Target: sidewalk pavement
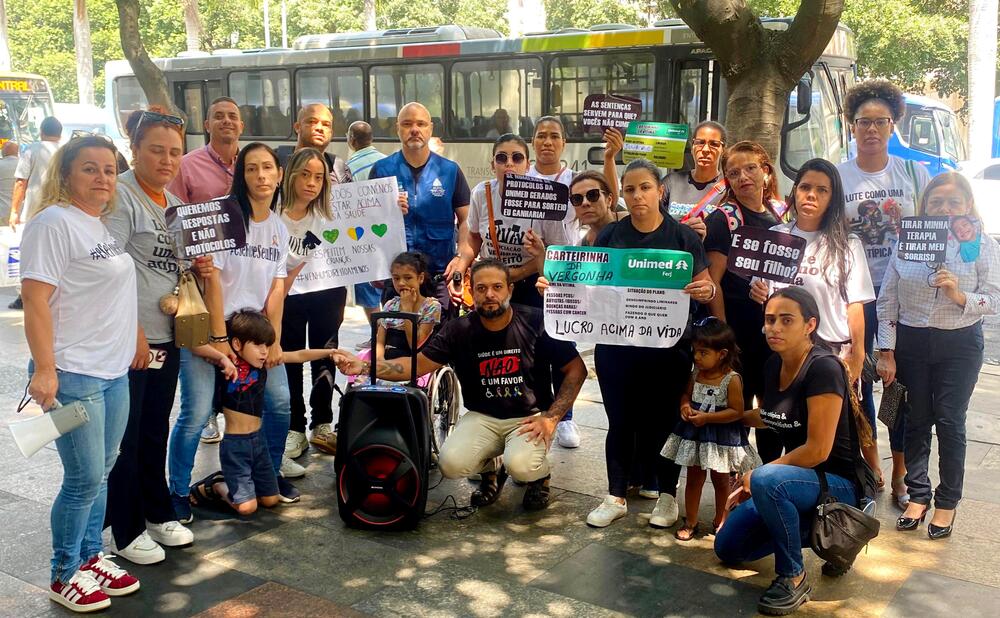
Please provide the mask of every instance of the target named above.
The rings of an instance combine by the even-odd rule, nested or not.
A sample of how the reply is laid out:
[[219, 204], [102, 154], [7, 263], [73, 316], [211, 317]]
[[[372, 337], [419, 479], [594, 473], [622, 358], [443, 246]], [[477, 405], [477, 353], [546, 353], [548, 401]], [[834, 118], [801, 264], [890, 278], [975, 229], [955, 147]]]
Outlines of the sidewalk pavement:
[[[653, 502], [631, 495], [628, 516], [603, 530], [587, 528], [583, 520], [606, 492], [603, 441], [607, 427], [596, 379], [588, 380], [574, 410], [584, 441], [576, 451], [553, 447], [553, 501], [543, 513], [527, 513], [519, 506], [523, 489], [508, 483], [498, 503], [459, 521], [445, 511], [425, 520], [416, 532], [376, 533], [346, 529], [337, 516], [332, 457], [311, 451], [299, 460], [309, 471], [297, 484], [304, 494], [301, 503], [263, 511], [245, 521], [225, 513], [196, 510], [194, 546], [168, 550], [166, 562], [142, 568], [119, 560], [143, 581], [140, 592], [114, 601], [107, 615], [239, 617], [324, 615], [431, 616], [716, 616], [753, 615], [756, 599], [774, 576], [770, 557], [736, 570], [721, 566], [713, 555], [711, 535], [680, 544], [670, 531], [656, 531], [646, 524]], [[923, 530], [905, 534], [894, 530], [895, 510], [886, 494], [878, 499], [882, 531], [847, 576], [833, 581], [820, 575], [820, 562], [807, 550], [806, 564], [814, 589], [813, 600], [802, 607], [801, 615], [910, 617], [956, 615], [966, 618], [1000, 615], [1000, 414], [995, 403], [1000, 395], [1000, 367], [985, 367], [969, 411], [966, 492], [951, 540], [932, 542]], [[46, 599], [50, 557], [49, 510], [61, 482], [61, 463], [51, 445], [27, 461], [19, 454], [6, 427], [0, 432], [0, 616], [66, 616], [70, 613]], [[24, 389], [28, 356], [21, 312], [0, 311], [0, 425], [17, 419], [14, 411]], [[466, 481], [444, 481], [429, 494], [428, 509], [454, 502], [465, 506], [474, 487]], [[351, 307], [340, 337], [347, 348], [369, 337], [361, 311]], [[193, 478], [218, 468], [217, 446], [201, 446]], [[702, 521], [712, 521], [712, 492], [706, 489], [701, 510]], [[13, 296], [0, 290], [0, 307]], [[655, 385], [650, 385], [649, 402], [656, 402]], [[880, 445], [888, 445], [886, 433], [880, 430]], [[890, 462], [883, 451], [886, 477]]]

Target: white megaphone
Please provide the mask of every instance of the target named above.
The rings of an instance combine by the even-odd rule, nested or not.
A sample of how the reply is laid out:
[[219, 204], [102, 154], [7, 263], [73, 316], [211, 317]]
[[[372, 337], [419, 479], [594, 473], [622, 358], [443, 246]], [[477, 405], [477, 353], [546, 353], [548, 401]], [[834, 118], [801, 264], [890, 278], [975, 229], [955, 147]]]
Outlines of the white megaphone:
[[79, 400], [63, 407], [57, 402], [48, 411], [24, 420], [7, 424], [21, 453], [27, 458], [31, 456], [47, 444], [63, 435], [70, 432], [89, 421], [89, 416], [83, 404]]

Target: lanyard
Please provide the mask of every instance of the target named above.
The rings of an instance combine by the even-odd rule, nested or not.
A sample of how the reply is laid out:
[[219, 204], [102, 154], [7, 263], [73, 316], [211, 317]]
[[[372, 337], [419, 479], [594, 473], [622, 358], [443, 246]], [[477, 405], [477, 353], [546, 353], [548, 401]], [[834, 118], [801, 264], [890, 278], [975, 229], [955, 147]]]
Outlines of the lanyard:
[[233, 171], [226, 167], [217, 156], [213, 153], [209, 144], [205, 144], [205, 148], [208, 152], [210, 159], [229, 176], [232, 178], [233, 176]]
[[692, 218], [698, 217], [711, 201], [724, 192], [726, 188], [726, 181], [723, 179], [715, 184], [702, 198], [695, 206], [694, 208], [681, 218], [680, 222], [683, 223]]

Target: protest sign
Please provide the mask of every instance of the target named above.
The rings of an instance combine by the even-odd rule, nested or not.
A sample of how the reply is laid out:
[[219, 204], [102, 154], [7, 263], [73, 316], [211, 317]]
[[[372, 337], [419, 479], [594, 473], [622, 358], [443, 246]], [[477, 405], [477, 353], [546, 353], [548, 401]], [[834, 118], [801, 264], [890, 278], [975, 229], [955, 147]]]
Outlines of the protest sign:
[[567, 186], [559, 182], [546, 179], [511, 174], [505, 177], [501, 200], [501, 212], [503, 216], [532, 220], [562, 221], [567, 217], [569, 201], [569, 190]]
[[666, 250], [591, 248], [568, 246], [551, 246], [546, 250], [545, 275], [551, 284], [544, 296], [545, 330], [553, 338], [578, 342], [653, 347], [671, 347], [680, 339], [687, 325], [691, 298], [681, 290], [690, 282], [693, 259], [690, 253]]
[[227, 198], [213, 201], [180, 205], [167, 208], [164, 214], [168, 230], [173, 235], [177, 256], [182, 259], [189, 259], [217, 252], [243, 248], [246, 244], [246, 233], [241, 209], [235, 200]]
[[582, 126], [589, 132], [598, 132], [602, 133], [609, 128], [617, 129], [624, 135], [630, 122], [635, 120], [640, 116], [642, 109], [642, 102], [636, 98], [611, 94], [593, 94], [585, 97], [582, 118]]
[[794, 283], [806, 245], [806, 239], [787, 233], [741, 225], [733, 234], [727, 260], [727, 270], [748, 279], [756, 277], [777, 282], [790, 284]]
[[901, 226], [897, 251], [901, 260], [934, 263], [944, 263], [946, 256], [949, 231], [949, 217], [904, 217], [901, 221]]
[[339, 184], [331, 186], [332, 220], [317, 218], [314, 230], [302, 241], [315, 246], [294, 283], [293, 293], [304, 293], [387, 278], [391, 275], [389, 267], [396, 255], [406, 250], [405, 232], [402, 214], [397, 203], [398, 189], [394, 176], [365, 181]]
[[688, 125], [666, 123], [633, 121], [629, 123], [625, 136], [623, 151], [623, 160], [627, 163], [635, 159], [646, 158], [658, 166], [665, 168], [677, 169], [683, 167], [683, 159], [689, 132]]

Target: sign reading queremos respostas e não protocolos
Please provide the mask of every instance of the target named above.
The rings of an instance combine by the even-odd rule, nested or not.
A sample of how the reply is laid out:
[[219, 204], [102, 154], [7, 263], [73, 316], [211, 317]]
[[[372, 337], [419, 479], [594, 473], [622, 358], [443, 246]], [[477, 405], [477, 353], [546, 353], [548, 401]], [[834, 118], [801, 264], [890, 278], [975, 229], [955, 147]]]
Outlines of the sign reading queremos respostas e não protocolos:
[[178, 258], [189, 259], [221, 251], [240, 249], [246, 245], [246, 234], [241, 209], [235, 200], [227, 198], [205, 202], [179, 205], [167, 208], [164, 214], [168, 230], [173, 235]]
[[668, 348], [676, 344], [686, 328], [691, 298], [681, 290], [691, 281], [693, 258], [690, 253], [678, 251], [634, 249], [589, 248], [570, 246], [551, 246], [546, 250], [545, 276], [551, 284], [544, 295], [545, 331], [554, 338], [579, 342]]
[[302, 293], [389, 278], [391, 261], [400, 253], [406, 250], [405, 232], [402, 214], [398, 205], [398, 186], [394, 176], [358, 182], [339, 184], [331, 187], [331, 203], [332, 219], [317, 218], [312, 231], [314, 244], [318, 243], [294, 283], [294, 293]]

